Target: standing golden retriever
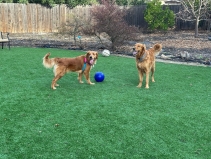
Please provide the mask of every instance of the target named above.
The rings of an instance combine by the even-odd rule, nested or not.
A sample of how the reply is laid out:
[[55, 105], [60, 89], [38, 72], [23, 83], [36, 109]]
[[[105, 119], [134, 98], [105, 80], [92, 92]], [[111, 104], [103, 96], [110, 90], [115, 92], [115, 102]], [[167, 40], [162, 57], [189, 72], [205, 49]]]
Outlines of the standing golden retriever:
[[153, 82], [155, 82], [154, 78], [155, 66], [155, 55], [159, 53], [161, 51], [162, 47], [162, 45], [160, 44], [156, 44], [151, 48], [148, 50], [146, 50], [146, 46], [144, 44], [138, 43], [136, 45], [135, 43], [134, 54], [136, 57], [136, 66], [138, 70], [139, 76], [139, 83], [137, 87], [141, 87], [142, 86], [143, 78], [144, 74], [146, 74], [146, 86], [145, 88], [149, 89], [149, 75], [151, 71], [152, 81]]
[[95, 84], [90, 81], [90, 70], [93, 65], [97, 63], [96, 62], [98, 58], [98, 53], [94, 51], [88, 51], [85, 55], [77, 56], [79, 57], [69, 58], [49, 58], [50, 54], [51, 53], [46, 54], [43, 58], [43, 63], [44, 67], [49, 68], [55, 67], [54, 68], [54, 77], [52, 81], [51, 87], [52, 89], [56, 89], [56, 86], [59, 86], [56, 82], [68, 72], [78, 72], [78, 79], [80, 83], [83, 83], [82, 79], [82, 75], [83, 73], [87, 81], [87, 83], [93, 85], [91, 84]]

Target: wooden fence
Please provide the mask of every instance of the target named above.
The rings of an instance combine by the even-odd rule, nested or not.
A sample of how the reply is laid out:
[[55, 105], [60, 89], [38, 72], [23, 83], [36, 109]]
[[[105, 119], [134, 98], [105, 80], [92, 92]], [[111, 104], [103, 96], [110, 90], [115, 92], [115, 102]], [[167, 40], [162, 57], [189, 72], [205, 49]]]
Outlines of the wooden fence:
[[84, 7], [86, 8], [80, 6], [76, 8], [72, 9], [69, 8], [64, 5], [58, 5], [52, 8], [45, 7], [39, 4], [27, 4], [5, 3], [0, 3], [0, 31], [15, 33], [38, 33], [53, 32], [57, 32], [59, 26], [63, 23], [70, 19], [70, 15], [71, 13], [78, 14], [85, 16], [87, 16], [91, 13], [89, 13], [90, 7]]
[[[51, 8], [46, 7], [39, 4], [29, 4], [7, 3], [0, 3], [0, 31], [8, 32], [13, 33], [38, 33], [57, 32], [59, 27], [65, 22], [69, 20], [71, 12], [82, 17], [87, 18], [90, 16], [90, 12], [91, 6], [79, 6], [72, 9], [69, 8], [64, 5], [56, 5], [55, 7]], [[148, 25], [144, 19], [144, 12], [147, 6], [131, 6], [127, 7], [128, 13], [125, 18], [129, 25], [133, 25], [142, 28], [144, 28]], [[176, 20], [176, 29], [194, 29], [194, 24], [189, 22], [185, 22], [180, 20]], [[175, 6], [169, 6], [175, 13], [179, 11], [179, 6], [173, 5]]]

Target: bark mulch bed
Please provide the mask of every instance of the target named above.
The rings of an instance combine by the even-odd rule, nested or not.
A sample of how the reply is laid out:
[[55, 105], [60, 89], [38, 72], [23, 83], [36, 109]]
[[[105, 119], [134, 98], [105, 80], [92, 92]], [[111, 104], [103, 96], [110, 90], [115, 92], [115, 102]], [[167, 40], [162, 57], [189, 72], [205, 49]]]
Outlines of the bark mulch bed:
[[[161, 59], [165, 61], [173, 61], [178, 62], [202, 64], [204, 65], [211, 66], [211, 42], [208, 38], [208, 32], [200, 32], [198, 38], [194, 38], [194, 31], [171, 31], [164, 34], [164, 33], [139, 34], [136, 41], [128, 41], [126, 42], [114, 52], [110, 53], [115, 54], [126, 56], [133, 56], [132, 49], [135, 43], [138, 42], [146, 44], [147, 48], [150, 48], [153, 44], [157, 43], [161, 43], [163, 45], [163, 49], [161, 53], [157, 57], [157, 59]], [[75, 49], [82, 49], [79, 47], [73, 45], [74, 43], [72, 38], [63, 37], [52, 33], [46, 34], [10, 34], [11, 42], [11, 46], [16, 46], [39, 47], [50, 48]], [[81, 36], [81, 43], [83, 47], [83, 50], [95, 50], [100, 52], [104, 49], [107, 49], [107, 47], [100, 44], [98, 39], [94, 37]], [[78, 45], [80, 42], [78, 39]]]

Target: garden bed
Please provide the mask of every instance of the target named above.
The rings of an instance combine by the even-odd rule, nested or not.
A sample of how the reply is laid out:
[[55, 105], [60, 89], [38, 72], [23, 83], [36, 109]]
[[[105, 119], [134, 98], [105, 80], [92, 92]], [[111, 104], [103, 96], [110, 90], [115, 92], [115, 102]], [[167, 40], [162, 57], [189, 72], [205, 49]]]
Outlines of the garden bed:
[[[199, 64], [211, 65], [211, 42], [208, 38], [207, 32], [200, 32], [198, 38], [194, 38], [194, 31], [170, 31], [166, 33], [139, 34], [136, 41], [128, 41], [115, 51], [111, 53], [129, 56], [133, 56], [132, 51], [133, 46], [137, 42], [145, 43], [148, 49], [154, 44], [156, 43], [160, 43], [163, 45], [163, 49], [157, 58], [168, 61], [188, 62], [201, 63]], [[76, 48], [71, 46], [75, 45], [74, 44], [73, 39], [63, 37], [59, 37], [54, 34], [51, 33], [47, 34], [11, 34], [12, 46], [22, 46], [39, 47], [43, 47], [69, 49], [73, 50]], [[100, 52], [107, 46], [102, 46], [99, 42], [97, 38], [93, 37], [82, 36], [81, 42], [84, 50], [96, 50]]]

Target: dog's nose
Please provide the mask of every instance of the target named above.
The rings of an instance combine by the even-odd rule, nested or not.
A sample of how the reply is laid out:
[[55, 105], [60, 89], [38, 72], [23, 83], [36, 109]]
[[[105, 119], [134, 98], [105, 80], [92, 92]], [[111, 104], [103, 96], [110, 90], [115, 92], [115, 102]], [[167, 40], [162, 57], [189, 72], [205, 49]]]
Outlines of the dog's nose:
[[136, 48], [133, 48], [133, 52], [135, 49]]
[[92, 56], [88, 57], [91, 59], [92, 59]]

